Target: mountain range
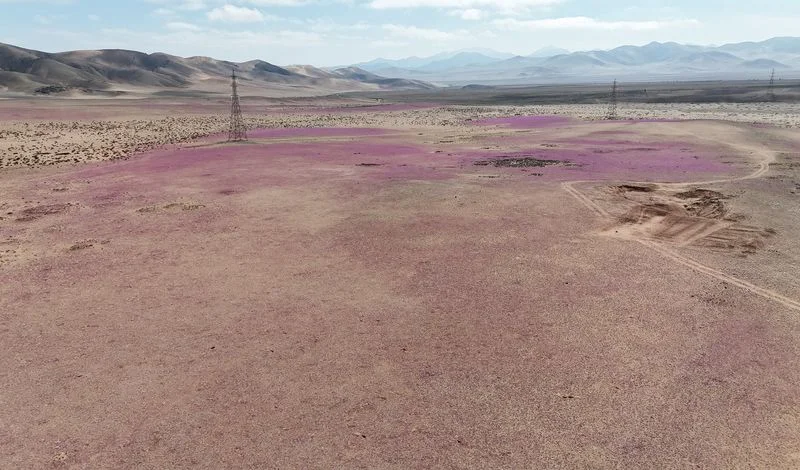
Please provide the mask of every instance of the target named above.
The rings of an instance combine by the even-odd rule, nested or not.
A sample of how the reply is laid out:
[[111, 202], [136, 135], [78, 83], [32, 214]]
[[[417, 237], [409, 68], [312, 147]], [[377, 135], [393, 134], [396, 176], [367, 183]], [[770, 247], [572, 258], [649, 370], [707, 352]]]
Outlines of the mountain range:
[[330, 94], [346, 91], [405, 90], [429, 89], [434, 87], [427, 83], [411, 79], [385, 77], [353, 67], [349, 67], [328, 71], [309, 66], [292, 66], [282, 67], [260, 60], [237, 63], [205, 57], [193, 57], [185, 58], [159, 53], [148, 54], [134, 51], [116, 49], [75, 51], [58, 53], [47, 53], [0, 43], [0, 91], [46, 94], [98, 94], [105, 95], [165, 93], [226, 93], [229, 89], [232, 70], [236, 70], [243, 94], [267, 96], [309, 96]]
[[396, 60], [379, 59], [355, 65], [361, 68], [380, 75], [428, 81], [442, 85], [489, 84], [513, 84], [593, 81], [613, 77], [630, 80], [744, 79], [758, 78], [764, 79], [769, 77], [771, 69], [775, 69], [777, 75], [788, 78], [800, 77], [800, 37], [779, 37], [760, 42], [747, 42], [717, 46], [703, 46], [653, 42], [643, 46], [622, 46], [615, 49], [571, 52], [552, 47], [545, 48], [526, 56], [512, 56], [494, 51], [460, 51], [422, 58], [418, 57]]
[[236, 70], [240, 79], [242, 94], [274, 97], [295, 96], [319, 96], [351, 91], [424, 90], [447, 86], [596, 82], [614, 78], [631, 81], [691, 80], [702, 79], [768, 79], [773, 68], [778, 78], [800, 78], [800, 37], [779, 37], [760, 42], [747, 42], [717, 46], [703, 46], [655, 42], [642, 46], [622, 46], [615, 49], [571, 52], [548, 46], [525, 56], [514, 55], [485, 49], [460, 50], [427, 57], [412, 57], [396, 60], [378, 59], [349, 66], [324, 69], [308, 65], [280, 66], [261, 60], [237, 63], [205, 57], [181, 57], [160, 53], [147, 53], [115, 49], [47, 53], [0, 43], [0, 91], [64, 95], [89, 94], [106, 95], [162, 93], [171, 95], [228, 93], [231, 71]]

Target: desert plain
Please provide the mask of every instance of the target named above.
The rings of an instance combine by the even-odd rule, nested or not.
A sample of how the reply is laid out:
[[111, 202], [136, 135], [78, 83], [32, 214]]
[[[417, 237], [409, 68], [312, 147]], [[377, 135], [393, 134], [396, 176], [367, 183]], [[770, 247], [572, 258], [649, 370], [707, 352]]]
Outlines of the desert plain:
[[228, 108], [224, 99], [87, 100], [46, 98], [0, 100], [0, 343], [0, 452], [2, 468], [795, 468], [800, 462], [800, 113], [792, 103], [633, 104], [621, 107], [619, 120], [603, 120], [607, 105], [470, 106], [335, 99], [310, 102], [244, 103], [249, 140], [225, 143]]

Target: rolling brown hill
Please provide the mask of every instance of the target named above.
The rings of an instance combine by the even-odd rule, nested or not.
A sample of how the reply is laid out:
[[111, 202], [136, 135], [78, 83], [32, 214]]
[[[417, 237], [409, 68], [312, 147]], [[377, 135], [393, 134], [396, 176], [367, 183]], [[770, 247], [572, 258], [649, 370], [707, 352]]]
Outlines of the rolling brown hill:
[[318, 95], [349, 91], [430, 89], [434, 86], [417, 80], [391, 79], [372, 74], [354, 74], [349, 69], [328, 72], [309, 66], [294, 66], [285, 68], [260, 60], [237, 63], [205, 57], [181, 57], [160, 53], [147, 54], [142, 52], [114, 49], [77, 51], [50, 53], [26, 49], [0, 43], [0, 90], [39, 94], [108, 94], [168, 92], [226, 92], [232, 70], [236, 70], [241, 80], [242, 93], [267, 96]]

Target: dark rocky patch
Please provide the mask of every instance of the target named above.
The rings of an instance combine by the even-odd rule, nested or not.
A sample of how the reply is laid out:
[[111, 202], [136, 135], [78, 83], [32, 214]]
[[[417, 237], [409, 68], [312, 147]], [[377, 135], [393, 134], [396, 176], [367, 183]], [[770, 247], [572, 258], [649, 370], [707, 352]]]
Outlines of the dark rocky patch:
[[617, 186], [618, 189], [627, 192], [652, 192], [656, 189], [652, 186], [642, 185], [635, 185], [626, 184]]
[[44, 216], [62, 213], [66, 211], [70, 206], [70, 204], [53, 204], [49, 205], [41, 205], [26, 209], [21, 211], [21, 216], [15, 219], [20, 222], [26, 222], [36, 220]]
[[684, 207], [689, 214], [698, 217], [712, 218], [716, 219], [723, 218], [727, 212], [723, 201], [724, 195], [716, 191], [703, 189], [695, 189], [688, 191], [679, 193], [674, 196], [686, 200], [694, 199], [695, 200], [684, 205]]
[[539, 159], [531, 157], [500, 157], [491, 159], [476, 161], [473, 165], [480, 166], [490, 166], [512, 168], [537, 167], [543, 167], [553, 165], [557, 165], [567, 163], [563, 161]]
[[676, 197], [683, 199], [712, 198], [720, 199], [725, 198], [723, 194], [716, 191], [703, 189], [693, 189], [693, 190], [682, 192], [675, 194]]

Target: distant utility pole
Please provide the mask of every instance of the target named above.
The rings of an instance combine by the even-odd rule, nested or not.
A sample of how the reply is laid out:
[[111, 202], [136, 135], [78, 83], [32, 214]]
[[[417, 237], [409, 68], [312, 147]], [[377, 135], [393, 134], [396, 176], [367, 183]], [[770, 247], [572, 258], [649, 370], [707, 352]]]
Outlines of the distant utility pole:
[[769, 83], [768, 92], [768, 97], [769, 101], [775, 101], [775, 95], [774, 91], [775, 85], [775, 69], [773, 68], [771, 72]]
[[228, 141], [240, 141], [247, 140], [246, 128], [242, 116], [239, 97], [238, 93], [237, 78], [235, 74], [235, 69], [232, 72], [232, 84], [231, 107], [231, 111], [230, 126], [228, 134]]
[[609, 108], [606, 117], [607, 120], [617, 120], [618, 118], [617, 107], [618, 109], [618, 89], [617, 80], [615, 79], [613, 83], [612, 89], [609, 101]]

